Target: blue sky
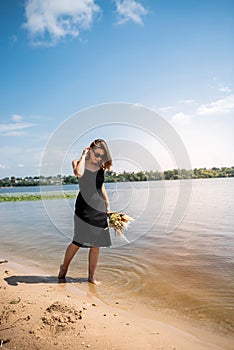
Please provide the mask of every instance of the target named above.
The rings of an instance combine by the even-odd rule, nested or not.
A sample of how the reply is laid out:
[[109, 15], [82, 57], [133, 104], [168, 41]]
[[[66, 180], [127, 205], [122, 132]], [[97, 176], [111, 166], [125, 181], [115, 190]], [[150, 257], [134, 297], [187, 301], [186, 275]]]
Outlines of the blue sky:
[[[6, 0], [0, 2], [0, 53], [1, 57], [0, 74], [0, 147], [1, 151], [0, 166], [0, 177], [36, 175], [40, 172], [40, 161], [43, 150], [49, 139], [59, 125], [79, 111], [94, 105], [112, 102], [124, 102], [142, 105], [154, 110], [165, 118], [176, 131], [184, 143], [190, 157], [192, 167], [233, 166], [234, 100], [233, 68], [234, 56], [233, 41], [234, 21], [233, 17], [234, 3], [230, 0], [154, 0], [105, 0], [101, 1], [87, 0]], [[118, 137], [118, 129], [106, 131], [102, 129], [102, 135], [107, 141], [112, 137]], [[160, 159], [162, 169], [171, 168], [171, 162]], [[69, 165], [63, 172], [72, 173]], [[155, 145], [154, 153], [156, 158], [159, 153]], [[86, 120], [81, 120], [83, 126]], [[141, 141], [144, 145], [144, 136]]]

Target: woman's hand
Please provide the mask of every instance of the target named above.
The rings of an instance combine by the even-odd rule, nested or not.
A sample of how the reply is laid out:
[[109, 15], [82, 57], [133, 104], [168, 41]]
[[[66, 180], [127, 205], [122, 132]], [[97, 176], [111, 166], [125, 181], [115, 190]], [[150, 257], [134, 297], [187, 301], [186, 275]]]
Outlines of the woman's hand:
[[91, 149], [91, 147], [87, 147], [83, 150], [82, 155], [82, 156], [86, 157], [88, 153]]
[[109, 203], [106, 203], [106, 212], [107, 214], [110, 213], [110, 207]]
[[85, 168], [85, 159], [87, 155], [91, 148], [89, 147], [88, 147], [83, 150], [82, 155], [80, 159], [81, 160], [76, 160], [72, 161], [72, 164], [75, 177], [76, 175], [79, 178], [83, 176]]

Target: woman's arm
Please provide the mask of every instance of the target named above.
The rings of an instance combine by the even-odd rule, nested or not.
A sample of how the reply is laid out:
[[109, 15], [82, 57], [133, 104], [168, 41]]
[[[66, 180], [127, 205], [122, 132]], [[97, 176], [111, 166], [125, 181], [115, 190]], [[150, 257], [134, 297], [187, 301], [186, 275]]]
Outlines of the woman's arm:
[[106, 209], [107, 213], [110, 212], [110, 207], [108, 198], [107, 193], [103, 182], [102, 189], [103, 196], [106, 204]]
[[83, 176], [85, 169], [85, 159], [87, 154], [89, 150], [89, 147], [84, 150], [80, 159], [81, 160], [73, 160], [72, 163], [74, 174], [76, 176], [79, 178]]
[[72, 163], [73, 171], [75, 176], [79, 178], [81, 174], [80, 172], [80, 168], [81, 164], [80, 166], [81, 159], [79, 160], [73, 160]]

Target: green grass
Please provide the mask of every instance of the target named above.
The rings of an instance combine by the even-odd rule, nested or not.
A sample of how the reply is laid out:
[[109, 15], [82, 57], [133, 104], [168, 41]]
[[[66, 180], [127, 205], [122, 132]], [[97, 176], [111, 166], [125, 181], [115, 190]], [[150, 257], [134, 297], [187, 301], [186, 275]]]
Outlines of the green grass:
[[0, 202], [6, 202], [27, 201], [44, 200], [51, 199], [58, 199], [75, 198], [77, 195], [77, 193], [73, 194], [74, 193], [61, 193], [53, 194], [49, 193], [51, 194], [24, 194], [0, 195]]

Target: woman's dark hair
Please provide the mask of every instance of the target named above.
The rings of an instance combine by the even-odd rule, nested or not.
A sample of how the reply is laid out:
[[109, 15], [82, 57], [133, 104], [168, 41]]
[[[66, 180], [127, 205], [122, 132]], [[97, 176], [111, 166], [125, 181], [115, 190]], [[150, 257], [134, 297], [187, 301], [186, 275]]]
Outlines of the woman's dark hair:
[[103, 168], [108, 170], [110, 171], [112, 167], [112, 158], [110, 152], [110, 151], [106, 142], [102, 139], [95, 139], [90, 145], [91, 148], [99, 148], [105, 151], [104, 155], [103, 164]]

